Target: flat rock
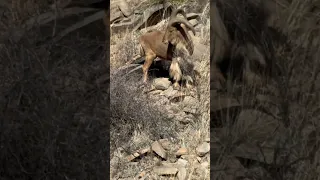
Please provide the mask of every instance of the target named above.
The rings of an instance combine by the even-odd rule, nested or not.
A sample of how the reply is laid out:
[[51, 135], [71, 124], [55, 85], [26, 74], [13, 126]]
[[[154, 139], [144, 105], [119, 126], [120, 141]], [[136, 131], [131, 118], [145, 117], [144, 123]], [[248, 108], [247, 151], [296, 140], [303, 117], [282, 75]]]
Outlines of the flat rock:
[[188, 149], [183, 147], [184, 148], [180, 148], [176, 153], [176, 156], [179, 156], [188, 154]]
[[119, 19], [123, 18], [123, 16], [121, 12], [120, 11], [116, 11], [118, 12], [115, 12], [111, 14], [110, 15], [110, 22], [111, 24], [118, 20], [121, 20]]
[[192, 106], [190, 107], [195, 106], [199, 104], [199, 101], [197, 99], [190, 96], [186, 96], [183, 101], [184, 106]]
[[168, 78], [157, 78], [153, 80], [153, 84], [151, 85], [153, 85], [155, 89], [160, 90], [167, 90], [170, 86], [172, 84], [171, 81], [170, 82]]
[[187, 113], [189, 113], [196, 114], [197, 112], [197, 108], [196, 107], [192, 107], [188, 106], [184, 108], [183, 111]]
[[133, 12], [126, 0], [119, 0], [118, 3], [119, 8], [123, 14], [127, 17], [131, 15]]
[[210, 144], [206, 142], [203, 143], [199, 146], [196, 148], [196, 152], [200, 157], [205, 155], [206, 154], [210, 151]]
[[184, 106], [183, 111], [186, 112], [195, 114], [197, 111], [197, 106], [199, 105], [199, 101], [197, 99], [190, 96], [186, 96], [183, 101], [184, 102], [182, 102]]
[[176, 163], [182, 167], [186, 167], [188, 165], [188, 161], [183, 159], [178, 159]]
[[177, 178], [180, 180], [186, 180], [187, 178], [187, 169], [183, 167], [178, 169]]
[[160, 167], [154, 167], [153, 169], [154, 173], [156, 173], [158, 175], [176, 175], [178, 171], [178, 169], [174, 167], [158, 166]]
[[197, 156], [195, 155], [191, 155], [187, 154], [189, 155], [183, 155], [182, 154], [181, 159], [185, 160], [191, 164], [196, 163], [198, 163]]
[[127, 160], [130, 161], [132, 161], [141, 156], [149, 152], [150, 152], [150, 147], [146, 147], [146, 148], [141, 149], [135, 152], [128, 156], [127, 155]]
[[159, 142], [164, 149], [166, 150], [170, 150], [172, 146], [171, 142], [167, 139], [160, 139]]
[[162, 158], [165, 159], [167, 158], [167, 154], [163, 147], [162, 146], [158, 141], [155, 141], [152, 145], [151, 147], [154, 152]]
[[192, 19], [188, 21], [194, 26], [198, 25], [199, 23], [197, 19]]
[[162, 92], [164, 93], [161, 93], [167, 97], [171, 97], [175, 95], [178, 91], [173, 89], [173, 87], [171, 86], [169, 87], [167, 87], [169, 88]]

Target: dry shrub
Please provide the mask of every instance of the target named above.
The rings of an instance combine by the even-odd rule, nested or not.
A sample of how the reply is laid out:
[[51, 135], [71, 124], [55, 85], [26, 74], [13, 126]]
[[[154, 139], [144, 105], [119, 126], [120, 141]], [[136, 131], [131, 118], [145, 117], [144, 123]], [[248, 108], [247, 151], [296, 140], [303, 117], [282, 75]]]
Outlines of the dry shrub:
[[110, 126], [111, 134], [111, 153], [114, 148], [113, 146], [122, 147], [129, 150], [136, 150], [137, 146], [141, 146], [141, 144], [133, 144], [130, 142], [132, 138], [132, 133], [136, 130], [143, 132], [151, 139], [175, 137], [175, 127], [174, 123], [166, 114], [162, 114], [158, 107], [154, 102], [149, 100], [143, 93], [141, 88], [139, 88], [140, 83], [136, 82], [140, 80], [141, 75], [140, 73], [132, 74], [131, 77], [122, 78], [121, 73], [111, 76], [111, 81], [110, 91], [111, 99], [110, 103], [111, 117], [111, 122]]
[[134, 34], [127, 31], [119, 34], [116, 34], [111, 32], [110, 48], [111, 52], [110, 59], [110, 68], [112, 69], [116, 69], [122, 66], [127, 62], [133, 59], [134, 56], [137, 55], [138, 51], [137, 44], [137, 38]]
[[110, 170], [112, 178], [116, 178], [118, 176], [125, 177], [123, 176], [131, 177], [135, 176], [137, 171], [150, 166], [154, 161], [147, 156], [142, 158], [139, 162], [139, 166], [137, 166], [127, 162], [125, 156], [130, 154], [139, 149], [148, 147], [154, 140], [158, 140], [163, 138], [176, 139], [178, 130], [175, 122], [160, 110], [158, 105], [154, 101], [150, 101], [143, 93], [141, 88], [139, 88], [140, 83], [141, 73], [132, 74], [130, 77], [124, 78], [121, 73], [111, 75], [110, 98], [110, 112], [112, 112], [110, 115], [110, 164], [111, 168]]
[[[261, 178], [269, 176], [272, 179], [315, 179], [320, 175], [313, 172], [317, 167], [319, 149], [318, 134], [319, 124], [317, 119], [319, 114], [317, 110], [319, 106], [319, 80], [320, 66], [318, 58], [319, 56], [319, 43], [318, 39], [320, 32], [317, 27], [317, 23], [320, 19], [316, 16], [311, 15], [309, 11], [311, 1], [293, 1], [283, 10], [277, 25], [288, 38], [290, 45], [282, 43], [275, 46], [275, 54], [276, 62], [280, 68], [282, 74], [270, 84], [272, 88], [268, 88], [263, 92], [257, 92], [244, 85], [241, 86], [241, 93], [233, 93], [235, 97], [243, 101], [243, 109], [250, 107], [253, 109], [264, 107], [264, 113], [275, 116], [271, 121], [263, 116], [254, 121], [256, 124], [246, 128], [236, 126], [232, 126], [225, 124], [225, 128], [228, 133], [223, 143], [227, 144], [228, 148], [233, 149], [243, 142], [249, 143], [260, 148], [261, 144], [268, 144], [272, 139], [273, 145], [268, 145], [275, 150], [275, 156], [271, 165], [263, 162], [258, 164], [250, 163], [255, 168], [261, 168], [267, 174], [261, 175], [257, 175], [256, 178]], [[241, 26], [243, 42], [248, 40], [244, 38], [251, 38], [251, 34], [248, 27], [253, 28], [259, 25], [247, 24], [244, 21]], [[261, 93], [267, 95], [267, 102], [257, 103], [256, 95]], [[265, 129], [272, 123], [277, 123], [276, 130]], [[301, 24], [307, 20], [313, 27], [306, 28]], [[268, 136], [260, 136], [268, 130], [270, 130]], [[243, 16], [246, 16], [244, 9], [236, 9], [240, 12], [243, 11]], [[219, 154], [220, 157], [225, 157], [231, 154]], [[232, 12], [236, 8], [229, 7]], [[218, 164], [222, 166], [223, 162], [221, 160]], [[223, 2], [228, 3], [233, 0]], [[233, 18], [237, 20], [239, 16]], [[248, 164], [242, 164], [247, 167]]]
[[0, 133], [1, 141], [0, 160], [2, 164], [0, 171], [0, 179], [93, 179], [105, 179], [108, 175], [109, 134], [108, 130], [108, 95], [106, 91], [110, 87], [106, 84], [95, 85], [94, 80], [108, 70], [103, 56], [105, 50], [103, 38], [99, 37], [102, 41], [87, 38], [81, 33], [72, 35], [56, 43], [49, 43], [36, 33], [41, 29], [37, 26], [21, 40], [20, 44], [8, 43], [1, 45], [0, 54], [0, 81], [2, 85], [0, 89], [1, 95], [0, 100], [1, 114]]
[[[202, 58], [189, 60], [199, 64], [200, 74], [198, 81], [198, 86], [200, 97], [201, 108], [199, 117], [194, 118], [195, 120], [188, 125], [182, 126], [178, 120], [171, 118], [173, 114], [166, 113], [166, 108], [170, 105], [160, 106], [156, 99], [149, 99], [141, 87], [142, 70], [138, 70], [133, 73], [126, 75], [129, 69], [120, 71], [117, 71], [118, 67], [123, 66], [125, 62], [131, 59], [137, 54], [138, 36], [135, 31], [133, 34], [128, 31], [120, 34], [111, 34], [111, 72], [118, 72], [115, 74], [111, 74], [110, 85], [110, 96], [111, 120], [111, 124], [110, 128], [111, 132], [110, 140], [111, 150], [111, 171], [114, 178], [119, 176], [124, 177], [131, 177], [135, 176], [137, 171], [153, 166], [155, 162], [151, 156], [145, 156], [138, 161], [139, 166], [133, 166], [132, 163], [125, 162], [125, 155], [131, 154], [138, 149], [145, 147], [155, 140], [166, 138], [176, 141], [176, 145], [181, 145], [181, 141], [190, 149], [195, 148], [205, 138], [209, 136], [209, 113], [210, 109], [209, 94], [209, 69], [209, 51]], [[209, 26], [210, 28], [209, 13], [208, 9], [203, 13], [204, 15], [200, 21], [203, 25], [200, 37], [200, 41], [208, 45], [210, 41]], [[161, 29], [160, 25], [151, 28]], [[152, 79], [152, 73], [149, 73], [150, 79]], [[196, 136], [191, 133], [197, 132]], [[190, 12], [194, 12], [191, 8]]]

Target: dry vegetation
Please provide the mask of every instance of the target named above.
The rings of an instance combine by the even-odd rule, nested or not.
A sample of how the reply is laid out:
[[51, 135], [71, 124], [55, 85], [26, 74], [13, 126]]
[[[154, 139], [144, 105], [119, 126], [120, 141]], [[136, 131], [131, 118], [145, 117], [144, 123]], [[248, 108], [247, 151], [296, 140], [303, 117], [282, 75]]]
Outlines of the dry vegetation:
[[[319, 74], [320, 70], [319, 55], [319, 39], [320, 35], [319, 26], [319, 1], [277, 0], [281, 7], [278, 11], [274, 11], [276, 17], [272, 25], [282, 30], [289, 40], [292, 49], [287, 49], [284, 43], [277, 48], [276, 60], [281, 68], [283, 75], [270, 84], [262, 93], [243, 85], [232, 92], [232, 96], [242, 102], [242, 111], [238, 118], [219, 118], [224, 122], [218, 126], [215, 121], [219, 119], [211, 119], [215, 127], [211, 129], [211, 160], [214, 164], [211, 173], [215, 175], [214, 179], [233, 179], [237, 177], [252, 179], [272, 179], [281, 180], [290, 179], [309, 180], [318, 179], [320, 174], [319, 141], [319, 102], [320, 83]], [[212, 103], [219, 101], [212, 96]]]
[[[49, 41], [56, 33], [69, 26], [76, 18], [81, 20], [82, 16], [49, 22], [41, 26], [35, 25], [26, 33], [12, 30], [27, 28], [24, 23], [29, 19], [49, 10], [49, 2], [41, 1], [22, 1], [16, 0], [11, 3], [0, 3], [0, 12], [4, 12], [4, 16], [0, 18], [0, 80], [1, 84], [0, 93], [0, 120], [0, 163], [0, 179], [105, 179], [109, 166], [108, 156], [109, 152], [108, 118], [110, 114], [110, 154], [111, 172], [114, 177], [133, 177], [143, 170], [147, 171], [157, 163], [152, 156], [146, 156], [137, 163], [129, 163], [125, 161], [125, 156], [155, 140], [167, 138], [179, 147], [183, 146], [193, 149], [209, 135], [209, 101], [209, 70], [208, 53], [199, 61], [202, 78], [199, 82], [200, 102], [203, 111], [198, 113], [203, 114], [187, 125], [182, 125], [164, 109], [144, 95], [136, 80], [141, 80], [141, 72], [136, 72], [122, 78], [125, 73], [111, 77], [110, 98], [110, 109], [112, 113], [108, 113], [108, 83], [96, 85], [95, 80], [106, 71], [104, 33], [102, 21], [93, 24], [56, 42]], [[255, 105], [252, 97], [256, 97], [256, 93], [247, 88], [232, 96], [245, 100], [243, 110], [249, 105], [265, 110], [272, 118], [259, 115], [255, 119], [248, 113], [243, 113], [232, 127], [229, 123], [230, 119], [226, 121], [223, 128], [212, 129], [212, 159], [215, 164], [210, 173], [216, 175], [215, 179], [226, 179], [228, 173], [233, 173], [252, 179], [288, 179], [313, 180], [319, 177], [319, 75], [320, 69], [319, 52], [319, 0], [300, 1], [296, 0], [278, 0], [284, 9], [278, 14], [278, 18], [274, 24], [287, 34], [293, 48], [286, 52], [278, 48], [278, 62], [285, 74], [273, 84], [274, 92], [266, 91], [273, 96], [266, 99], [272, 102]], [[128, 31], [111, 35], [110, 67], [112, 72], [123, 65], [137, 53], [137, 40], [138, 34]], [[268, 144], [274, 153], [264, 153], [265, 161], [256, 161], [257, 156], [245, 156], [250, 154], [248, 146], [242, 146], [239, 151], [234, 151], [242, 144], [258, 147]], [[200, 35], [202, 44], [209, 45], [209, 13], [205, 11], [201, 20], [205, 27]], [[186, 9], [197, 9], [201, 1], [179, 1], [175, 4], [187, 6]], [[202, 173], [195, 170], [191, 163], [189, 178], [196, 177]], [[219, 151], [215, 143], [223, 145], [223, 151]], [[13, 41], [2, 41], [4, 35]], [[204, 174], [204, 179], [208, 179], [208, 174]], [[241, 173], [235, 173], [238, 169]]]
[[[95, 84], [95, 79], [108, 70], [105, 59], [105, 37], [102, 19], [66, 36], [62, 39], [54, 42], [51, 41], [57, 33], [83, 18], [84, 14], [80, 13], [73, 17], [56, 18], [53, 10], [48, 9], [52, 1], [29, 1], [15, 0], [13, 1], [0, 1], [0, 12], [4, 12], [0, 20], [0, 69], [0, 80], [1, 84], [0, 93], [0, 122], [0, 160], [1, 164], [0, 173], [0, 179], [107, 179], [109, 166], [108, 155], [108, 108], [108, 83]], [[41, 24], [27, 24], [31, 18], [42, 17], [47, 17], [47, 23]], [[41, 14], [46, 12], [53, 12], [53, 14]]]
[[[168, 99], [163, 97], [157, 98], [156, 95], [146, 93], [144, 89], [140, 87], [142, 80], [142, 68], [128, 75], [126, 70], [120, 71], [118, 70], [135, 57], [138, 53], [138, 38], [142, 32], [129, 30], [111, 34], [110, 47], [110, 71], [111, 69], [110, 90], [111, 101], [110, 105], [111, 111], [111, 124], [110, 128], [111, 132], [110, 139], [111, 150], [110, 151], [111, 175], [113, 179], [121, 179], [137, 177], [141, 172], [146, 172], [148, 177], [152, 179], [167, 179], [167, 177], [154, 176], [151, 169], [161, 163], [152, 156], [144, 156], [136, 162], [128, 162], [126, 157], [137, 150], [143, 148], [160, 139], [168, 139], [176, 147], [186, 147], [194, 154], [195, 148], [209, 136], [209, 86], [209, 51], [198, 60], [193, 59], [201, 73], [201, 78], [197, 80], [200, 97], [200, 103], [193, 106], [199, 106], [196, 118], [190, 114], [192, 121], [184, 125], [180, 122], [172, 111], [167, 109], [171, 106]], [[209, 47], [210, 39], [209, 27], [210, 26], [208, 1], [202, 5], [203, 11], [203, 15], [199, 21], [203, 26], [197, 35], [201, 43]], [[200, 172], [196, 170], [196, 166], [190, 162], [190, 168], [187, 176], [192, 179], [209, 179], [208, 171]], [[178, 6], [185, 6], [190, 12], [194, 12], [198, 6], [200, 1], [169, 1]], [[166, 23], [161, 22], [150, 29], [161, 29], [165, 28]], [[142, 5], [148, 7], [157, 2], [144, 1]], [[156, 70], [151, 67], [149, 84], [155, 77], [152, 72]], [[185, 114], [177, 102], [176, 107], [178, 109], [176, 113]], [[168, 103], [164, 105], [160, 102], [164, 101]], [[207, 155], [207, 161], [209, 161], [209, 155]], [[129, 2], [134, 4], [134, 0]], [[208, 7], [204, 8], [205, 4]], [[140, 30], [145, 32], [145, 29]], [[185, 115], [180, 118], [184, 118]]]

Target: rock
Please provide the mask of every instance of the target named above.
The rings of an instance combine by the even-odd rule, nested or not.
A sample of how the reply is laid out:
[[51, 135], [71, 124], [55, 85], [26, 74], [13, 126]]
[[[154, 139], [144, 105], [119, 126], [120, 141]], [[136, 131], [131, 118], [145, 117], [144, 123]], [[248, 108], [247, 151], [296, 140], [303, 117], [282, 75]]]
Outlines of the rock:
[[182, 110], [187, 113], [196, 114], [197, 112], [197, 108], [195, 107], [189, 107], [191, 106], [187, 107], [189, 106], [186, 107]]
[[152, 147], [151, 147], [154, 152], [161, 157], [161, 158], [166, 159], [167, 157], [166, 151], [164, 149], [158, 141], [155, 141], [152, 145]]
[[210, 150], [210, 144], [206, 142], [202, 143], [201, 145], [196, 148], [196, 152], [198, 156], [199, 155], [201, 157], [208, 153]]
[[[205, 55], [209, 50], [209, 46], [202, 44], [199, 42], [195, 41], [194, 44], [194, 51], [191, 57], [194, 59], [198, 59], [203, 57], [203, 55]], [[196, 37], [192, 38], [194, 39], [198, 38]]]
[[173, 89], [173, 88], [171, 85], [169, 88], [164, 91], [163, 90], [163, 95], [167, 96], [165, 97], [170, 97], [175, 95], [178, 91]]
[[118, 4], [119, 8], [123, 14], [127, 17], [130, 16], [133, 12], [129, 5], [126, 1], [127, 0], [119, 0]]
[[186, 168], [180, 168], [178, 169], [177, 178], [180, 180], [186, 180], [187, 178], [187, 172]]
[[147, 148], [140, 149], [139, 152], [141, 154], [145, 154], [149, 152], [150, 152], [150, 147], [145, 147]]
[[188, 21], [194, 26], [198, 25], [199, 24], [197, 19], [192, 19]]
[[209, 167], [209, 163], [208, 162], [205, 162], [201, 163], [201, 166], [204, 168], [208, 168]]
[[178, 161], [176, 163], [182, 167], [186, 167], [188, 165], [188, 161], [183, 159], [178, 159]]
[[167, 155], [167, 161], [171, 163], [175, 163], [177, 160], [176, 156], [174, 154], [170, 153]]
[[164, 91], [160, 90], [155, 90], [148, 93], [152, 95], [157, 95], [162, 93]]
[[[199, 179], [207, 179], [211, 178], [209, 176], [209, 169], [205, 169], [200, 166], [196, 166], [194, 172], [196, 174], [199, 176]], [[222, 176], [224, 178], [221, 178], [221, 175], [220, 178], [216, 178], [216, 177], [212, 179], [222, 179], [230, 180], [233, 178], [229, 178], [227, 179]], [[216, 174], [215, 172], [214, 174]]]
[[188, 20], [192, 19], [196, 19], [196, 18], [200, 17], [199, 14], [195, 13], [189, 13], [186, 15]]
[[195, 106], [199, 104], [199, 101], [197, 99], [190, 96], [186, 96], [183, 101], [184, 105], [187, 106]]
[[154, 167], [153, 169], [154, 173], [156, 173], [158, 175], [176, 175], [178, 171], [178, 169], [174, 167], [169, 167], [161, 166], [159, 167]]
[[132, 161], [137, 158], [149, 152], [150, 152], [150, 147], [146, 147], [146, 148], [141, 149], [135, 152], [128, 156], [127, 155], [127, 160], [130, 161]]
[[183, 111], [189, 113], [195, 114], [197, 111], [197, 107], [199, 103], [199, 101], [197, 99], [190, 96], [186, 96], [183, 101], [184, 107]]
[[154, 78], [153, 84], [154, 88], [158, 90], [166, 90], [170, 87], [171, 83], [168, 78], [156, 78], [155, 80]]
[[163, 161], [162, 164], [162, 166], [167, 167], [172, 167], [177, 168], [182, 167], [180, 164], [174, 163]]
[[130, 161], [132, 161], [141, 155], [137, 154], [139, 153], [134, 153], [132, 154], [128, 156], [127, 155], [127, 160]]
[[138, 177], [139, 179], [144, 178], [145, 178], [146, 174], [146, 171], [141, 171], [143, 172], [139, 173]]
[[188, 152], [187, 148], [181, 148], [176, 152], [176, 156], [179, 156], [188, 154]]
[[119, 12], [115, 12], [111, 14], [110, 15], [110, 22], [111, 24], [121, 19], [122, 17], [123, 19], [123, 14], [122, 13], [118, 11]]
[[182, 155], [181, 158], [182, 159], [187, 161], [188, 163], [193, 164], [195, 163], [198, 164], [197, 156], [195, 155], [191, 155], [187, 154], [189, 155]]
[[166, 150], [170, 150], [172, 146], [172, 145], [168, 139], [160, 139], [159, 142], [164, 149]]

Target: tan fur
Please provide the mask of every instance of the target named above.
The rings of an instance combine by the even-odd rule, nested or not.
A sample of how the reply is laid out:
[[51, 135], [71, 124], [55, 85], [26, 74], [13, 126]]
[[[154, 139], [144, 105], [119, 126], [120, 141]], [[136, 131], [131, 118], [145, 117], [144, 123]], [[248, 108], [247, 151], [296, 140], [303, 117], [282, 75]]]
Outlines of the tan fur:
[[[179, 12], [185, 17], [185, 13], [180, 9], [176, 9], [172, 14], [166, 30], [162, 31], [156, 30], [147, 32], [139, 38], [140, 46], [140, 52], [141, 56], [145, 56], [145, 62], [143, 66], [143, 82], [146, 83], [148, 78], [148, 71], [152, 63], [156, 57], [166, 60], [172, 61], [175, 56], [175, 50], [183, 48], [187, 49], [190, 56], [193, 52], [193, 44], [192, 40], [190, 36], [186, 30], [188, 27], [195, 35], [195, 31], [192, 25], [184, 18], [180, 18], [176, 17]], [[174, 85], [177, 87], [178, 82], [181, 80], [182, 76], [181, 70], [177, 61], [174, 61], [170, 67], [170, 75], [175, 81]]]
[[174, 89], [178, 89], [179, 87], [179, 85], [178, 80], [179, 82], [182, 78], [182, 73], [180, 68], [178, 62], [177, 58], [173, 58], [172, 62], [170, 66], [169, 74], [173, 79], [175, 81], [173, 85]]

